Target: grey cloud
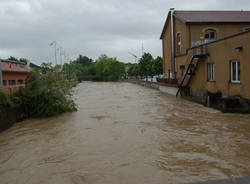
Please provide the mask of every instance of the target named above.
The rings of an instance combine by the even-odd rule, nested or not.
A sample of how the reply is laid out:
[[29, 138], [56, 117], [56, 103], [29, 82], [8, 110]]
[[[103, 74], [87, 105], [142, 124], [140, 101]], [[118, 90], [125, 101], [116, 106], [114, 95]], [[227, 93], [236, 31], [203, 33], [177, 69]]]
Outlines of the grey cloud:
[[142, 42], [146, 51], [151, 52], [154, 56], [161, 55], [161, 43], [159, 39], [160, 34], [170, 6], [179, 9], [241, 9], [250, 5], [249, 1], [238, 0], [236, 5], [235, 0], [213, 0], [201, 1], [195, 0], [191, 2], [186, 0], [178, 0], [174, 1], [166, 0], [151, 1], [149, 0], [128, 0], [124, 1], [118, 0], [55, 0], [1, 0], [0, 5], [0, 57], [6, 58], [10, 55], [18, 57], [26, 57], [39, 64], [44, 61], [53, 61], [53, 48], [48, 45], [55, 39], [71, 57], [75, 57], [79, 54], [83, 54], [96, 59], [100, 54], [105, 53], [113, 57], [117, 57], [122, 61], [133, 61], [132, 57], [128, 55], [128, 51], [133, 52], [140, 56]]

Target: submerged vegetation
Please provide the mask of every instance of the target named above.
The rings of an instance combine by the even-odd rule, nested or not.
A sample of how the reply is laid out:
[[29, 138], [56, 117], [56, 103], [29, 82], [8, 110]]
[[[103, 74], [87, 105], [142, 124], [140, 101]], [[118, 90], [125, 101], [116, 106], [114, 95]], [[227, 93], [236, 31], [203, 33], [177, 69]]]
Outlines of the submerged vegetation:
[[67, 81], [58, 75], [54, 73], [49, 71], [44, 73], [38, 70], [31, 72], [31, 73], [26, 80], [26, 85], [22, 90], [15, 92], [11, 94], [6, 94], [0, 91], [0, 109], [4, 109], [8, 108], [13, 109], [17, 109], [18, 113], [18, 119], [21, 119], [33, 117], [46, 117], [56, 115], [65, 112], [72, 112], [77, 110], [76, 104], [74, 102], [72, 98], [71, 91], [73, 81]]
[[21, 108], [23, 118], [32, 117], [45, 117], [59, 114], [64, 112], [68, 112], [77, 111], [76, 106], [74, 102], [71, 98], [71, 83], [68, 82], [58, 78], [55, 74], [51, 72], [47, 74], [43, 75], [36, 71], [31, 73], [26, 81], [26, 86], [22, 92], [18, 96], [14, 102]]

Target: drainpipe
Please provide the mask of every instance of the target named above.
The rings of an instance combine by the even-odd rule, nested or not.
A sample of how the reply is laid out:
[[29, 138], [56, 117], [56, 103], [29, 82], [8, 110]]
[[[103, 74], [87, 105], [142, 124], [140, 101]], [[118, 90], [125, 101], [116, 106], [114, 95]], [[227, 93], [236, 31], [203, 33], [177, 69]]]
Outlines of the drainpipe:
[[3, 89], [3, 84], [2, 71], [2, 64], [1, 66], [2, 62], [0, 58], [0, 90]]
[[174, 8], [170, 8], [171, 16], [171, 52], [172, 50], [171, 57], [171, 66], [172, 74], [172, 78], [175, 78], [175, 44], [174, 40], [175, 42], [174, 37], [174, 19], [173, 21]]

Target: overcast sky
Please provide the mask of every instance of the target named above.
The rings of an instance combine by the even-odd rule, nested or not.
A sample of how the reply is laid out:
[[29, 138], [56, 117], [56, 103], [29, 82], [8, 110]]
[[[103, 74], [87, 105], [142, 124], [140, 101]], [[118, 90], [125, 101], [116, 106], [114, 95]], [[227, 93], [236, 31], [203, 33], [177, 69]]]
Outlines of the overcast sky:
[[27, 58], [33, 62], [39, 64], [45, 61], [54, 61], [54, 48], [48, 45], [56, 39], [59, 46], [60, 45], [71, 58], [75, 58], [80, 54], [96, 59], [101, 54], [106, 54], [111, 57], [116, 57], [123, 62], [134, 61], [133, 57], [128, 54], [129, 51], [141, 57], [142, 49], [142, 42], [146, 52], [152, 53], [154, 57], [162, 54], [161, 42], [159, 39], [169, 8], [195, 10], [205, 9], [216, 10], [220, 9], [227, 10], [241, 10], [250, 7], [250, 0], [208, 0], [204, 1], [198, 0], [160, 0], [156, 1], [150, 0], [0, 0], [0, 58], [6, 58], [11, 55], [11, 56]]

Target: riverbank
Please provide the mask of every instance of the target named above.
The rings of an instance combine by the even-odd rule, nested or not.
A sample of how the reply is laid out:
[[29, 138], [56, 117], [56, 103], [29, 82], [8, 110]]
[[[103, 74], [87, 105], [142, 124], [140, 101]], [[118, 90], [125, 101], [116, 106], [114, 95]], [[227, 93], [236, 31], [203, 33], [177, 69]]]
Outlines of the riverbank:
[[59, 81], [53, 83], [51, 87], [45, 86], [41, 84], [34, 88], [34, 84], [32, 84], [32, 87], [28, 84], [27, 88], [32, 88], [32, 90], [28, 89], [23, 89], [22, 91], [18, 91], [12, 94], [6, 94], [1, 92], [0, 98], [0, 132], [4, 131], [9, 128], [15, 123], [31, 117], [47, 117], [59, 114], [65, 112], [75, 111], [76, 109], [74, 102], [71, 100], [71, 96], [70, 92], [71, 88], [75, 87], [79, 83], [76, 81]]
[[[225, 97], [223, 98], [220, 93], [219, 95], [218, 93], [214, 94], [208, 93], [206, 97], [201, 97], [197, 96], [187, 95], [184, 94], [181, 98], [197, 103], [201, 104], [205, 106], [219, 110], [222, 112], [227, 113], [241, 113], [246, 114], [250, 113], [250, 100], [244, 99], [239, 96]], [[174, 84], [169, 84], [154, 82], [138, 80], [125, 80], [125, 82], [127, 82], [143, 86], [157, 90], [170, 95], [174, 95], [175, 96], [178, 90], [178, 86]]]
[[168, 84], [155, 82], [139, 80], [125, 80], [123, 81], [127, 82], [143, 86], [148, 87], [153, 89], [158, 90], [164, 93], [171, 94], [169, 95], [174, 95], [176, 94], [178, 90], [177, 85], [173, 84]]

